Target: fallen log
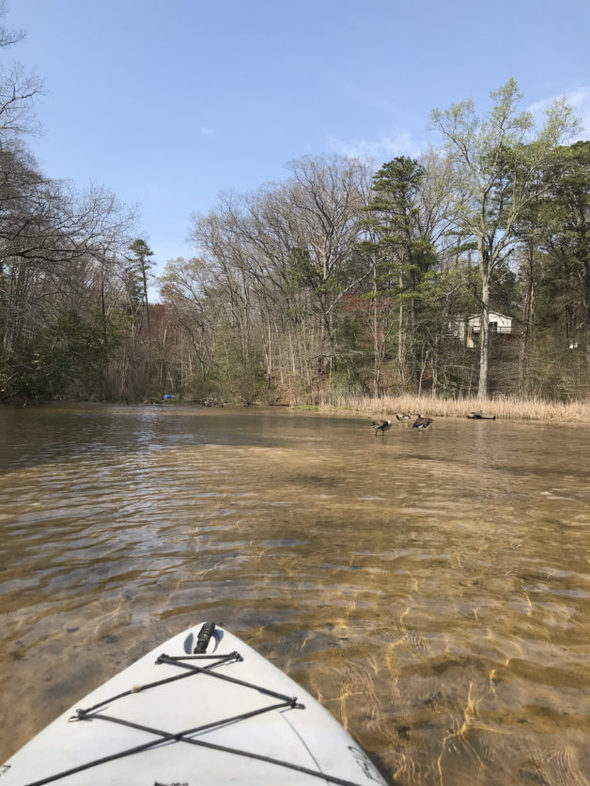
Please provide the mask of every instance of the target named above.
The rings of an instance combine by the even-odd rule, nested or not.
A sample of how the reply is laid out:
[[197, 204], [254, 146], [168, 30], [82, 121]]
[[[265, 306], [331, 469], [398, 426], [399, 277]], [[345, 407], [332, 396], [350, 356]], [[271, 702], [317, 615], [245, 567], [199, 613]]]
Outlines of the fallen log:
[[489, 413], [485, 413], [482, 411], [472, 411], [467, 417], [470, 419], [483, 419], [496, 420], [496, 415]]

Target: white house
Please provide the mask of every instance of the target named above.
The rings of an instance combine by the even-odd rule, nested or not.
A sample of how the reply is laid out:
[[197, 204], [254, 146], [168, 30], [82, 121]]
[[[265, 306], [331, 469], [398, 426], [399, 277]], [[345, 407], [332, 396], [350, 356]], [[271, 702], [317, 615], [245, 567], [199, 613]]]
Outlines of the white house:
[[[481, 314], [475, 314], [463, 320], [459, 319], [453, 322], [451, 329], [452, 334], [464, 342], [468, 348], [474, 348], [479, 338], [481, 323]], [[491, 333], [502, 334], [512, 334], [513, 330], [513, 319], [509, 316], [497, 312], [489, 311], [489, 328]]]

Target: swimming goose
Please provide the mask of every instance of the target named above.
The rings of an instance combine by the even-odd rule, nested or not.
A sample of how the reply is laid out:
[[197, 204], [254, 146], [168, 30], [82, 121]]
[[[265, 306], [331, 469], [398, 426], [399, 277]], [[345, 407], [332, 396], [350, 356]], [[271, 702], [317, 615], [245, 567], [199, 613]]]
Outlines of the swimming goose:
[[396, 419], [399, 421], [409, 420], [411, 417], [411, 415], [407, 413], [396, 413]]
[[372, 426], [375, 430], [375, 435], [380, 432], [382, 434], [391, 427], [391, 420], [377, 420], [372, 422]]
[[426, 429], [430, 426], [433, 421], [431, 418], [422, 417], [419, 413], [416, 420], [413, 424], [413, 428]]

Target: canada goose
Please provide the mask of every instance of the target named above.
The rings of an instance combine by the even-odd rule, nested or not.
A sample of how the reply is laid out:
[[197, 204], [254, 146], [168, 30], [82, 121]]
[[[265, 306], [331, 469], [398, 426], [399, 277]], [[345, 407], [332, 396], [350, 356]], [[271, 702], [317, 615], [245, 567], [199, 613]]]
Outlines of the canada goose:
[[375, 435], [380, 432], [382, 434], [391, 427], [391, 420], [377, 420], [372, 422], [372, 426], [375, 430]]
[[417, 418], [413, 424], [413, 428], [424, 429], [429, 427], [433, 421], [431, 418], [427, 418], [423, 417], [419, 414], [418, 414]]
[[407, 413], [396, 413], [395, 418], [399, 421], [403, 421], [411, 419], [411, 415]]

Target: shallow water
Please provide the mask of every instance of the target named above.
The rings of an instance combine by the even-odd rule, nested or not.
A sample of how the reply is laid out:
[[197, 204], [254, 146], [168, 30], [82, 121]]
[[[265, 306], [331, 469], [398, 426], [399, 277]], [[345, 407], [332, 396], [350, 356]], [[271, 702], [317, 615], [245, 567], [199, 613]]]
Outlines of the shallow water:
[[310, 690], [354, 735], [393, 784], [568, 784], [590, 784], [590, 485], [588, 481], [590, 426], [440, 419], [425, 433], [397, 423], [383, 436], [374, 436], [367, 419], [254, 409], [212, 410], [178, 407], [50, 407], [0, 410], [0, 728], [0, 761], [89, 690], [164, 639], [205, 618], [223, 623]]

